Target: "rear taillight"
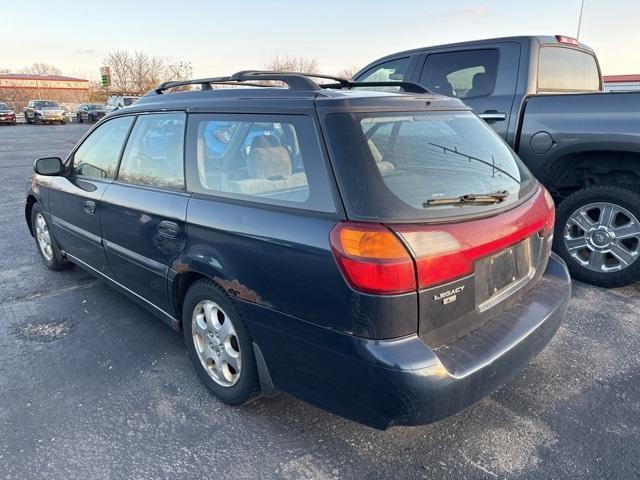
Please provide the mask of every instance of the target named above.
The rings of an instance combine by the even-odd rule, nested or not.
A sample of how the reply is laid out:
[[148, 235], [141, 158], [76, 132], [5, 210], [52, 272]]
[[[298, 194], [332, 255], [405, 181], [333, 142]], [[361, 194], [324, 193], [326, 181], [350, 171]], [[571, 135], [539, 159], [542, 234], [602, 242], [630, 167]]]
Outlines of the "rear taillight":
[[472, 273], [477, 260], [513, 245], [536, 233], [547, 235], [553, 228], [554, 217], [553, 202], [545, 189], [541, 188], [532, 199], [512, 210], [487, 218], [457, 223], [416, 227], [401, 225], [392, 227], [408, 245], [415, 259], [416, 264], [419, 288], [425, 288], [448, 282]]
[[434, 225], [392, 225], [387, 227], [377, 224], [346, 222], [338, 223], [331, 232], [331, 245], [335, 256], [346, 278], [355, 289], [368, 293], [387, 294], [402, 293], [446, 283], [473, 273], [475, 262], [479, 259], [497, 252], [515, 244], [536, 233], [545, 237], [552, 232], [554, 221], [553, 200], [543, 187], [532, 198], [518, 207], [491, 217], [463, 222]]
[[408, 251], [394, 233], [384, 226], [377, 224], [346, 222], [340, 222], [333, 228], [330, 238], [332, 249], [340, 268], [351, 285], [357, 290], [368, 293], [385, 294], [405, 293], [416, 289], [416, 280], [413, 260]]

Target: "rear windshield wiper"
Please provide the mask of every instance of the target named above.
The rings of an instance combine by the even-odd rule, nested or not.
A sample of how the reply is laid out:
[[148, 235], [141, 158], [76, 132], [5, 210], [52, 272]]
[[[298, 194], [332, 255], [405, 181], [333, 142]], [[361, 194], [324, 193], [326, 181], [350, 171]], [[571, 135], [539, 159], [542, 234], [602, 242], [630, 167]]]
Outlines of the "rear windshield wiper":
[[455, 148], [451, 148], [446, 146], [440, 145], [436, 143], [430, 142], [430, 145], [442, 149], [444, 153], [452, 153], [467, 158], [469, 161], [474, 160], [484, 164], [492, 168], [492, 170], [497, 171], [505, 175], [511, 179], [516, 183], [520, 184], [520, 180], [505, 170], [495, 165], [495, 162], [493, 156], [491, 156], [492, 161], [489, 162], [473, 155], [468, 154], [460, 151]]
[[454, 197], [444, 197], [431, 199], [424, 202], [422, 207], [427, 208], [433, 206], [467, 204], [475, 204], [486, 205], [499, 203], [508, 197], [509, 194], [507, 190], [504, 190], [495, 192], [482, 194], [476, 194], [472, 193]]

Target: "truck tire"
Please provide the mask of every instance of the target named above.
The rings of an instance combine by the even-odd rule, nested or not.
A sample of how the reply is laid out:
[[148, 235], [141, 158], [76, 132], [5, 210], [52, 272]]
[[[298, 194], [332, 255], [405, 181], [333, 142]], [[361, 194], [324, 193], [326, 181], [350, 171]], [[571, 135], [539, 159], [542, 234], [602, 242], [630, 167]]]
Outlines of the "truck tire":
[[632, 190], [616, 186], [594, 186], [578, 190], [562, 201], [557, 207], [554, 240], [554, 250], [565, 260], [573, 278], [602, 287], [618, 287], [625, 286], [640, 280], [640, 195]]

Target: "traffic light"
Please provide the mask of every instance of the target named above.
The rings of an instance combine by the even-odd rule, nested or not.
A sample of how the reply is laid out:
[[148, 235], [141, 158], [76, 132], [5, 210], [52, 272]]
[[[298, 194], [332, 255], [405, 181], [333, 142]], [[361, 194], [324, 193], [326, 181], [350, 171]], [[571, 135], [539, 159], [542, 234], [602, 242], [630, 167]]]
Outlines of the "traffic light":
[[105, 67], [101, 67], [100, 71], [101, 77], [101, 83], [103, 87], [109, 87], [111, 84], [110, 67], [106, 66]]

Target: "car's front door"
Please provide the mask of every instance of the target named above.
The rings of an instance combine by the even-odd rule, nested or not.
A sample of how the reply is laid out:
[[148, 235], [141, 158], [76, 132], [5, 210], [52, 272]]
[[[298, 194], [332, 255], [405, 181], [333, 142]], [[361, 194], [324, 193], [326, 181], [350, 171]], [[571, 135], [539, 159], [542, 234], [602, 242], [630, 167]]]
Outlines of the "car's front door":
[[109, 120], [91, 132], [69, 158], [66, 176], [50, 177], [49, 186], [49, 207], [55, 237], [61, 249], [82, 262], [104, 273], [108, 271], [106, 260], [103, 249], [100, 222], [100, 213], [101, 199], [107, 187], [113, 179], [126, 137], [133, 122], [132, 115]]
[[103, 240], [107, 257], [116, 281], [167, 313], [171, 313], [167, 292], [167, 279], [172, 262], [185, 247], [185, 222], [189, 196], [185, 191], [183, 158], [184, 132], [186, 116], [182, 111], [140, 115], [135, 123], [123, 154], [117, 178], [106, 190], [102, 200], [101, 220]]

